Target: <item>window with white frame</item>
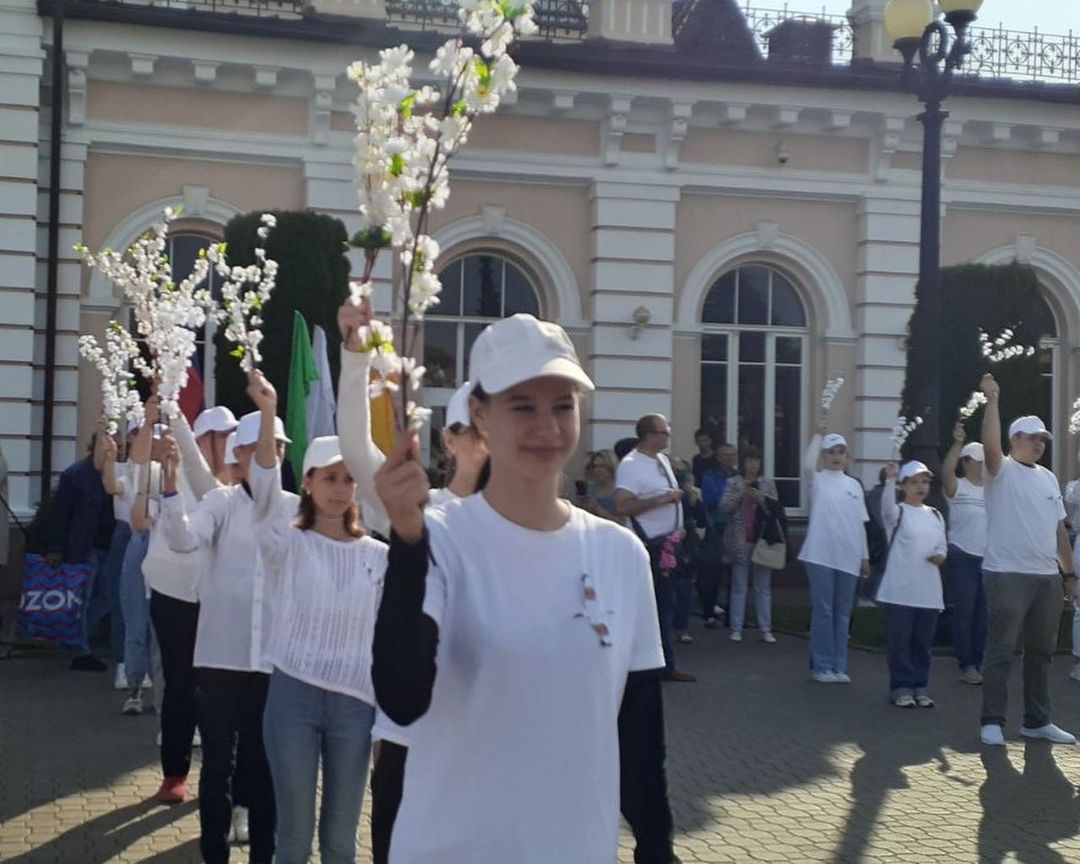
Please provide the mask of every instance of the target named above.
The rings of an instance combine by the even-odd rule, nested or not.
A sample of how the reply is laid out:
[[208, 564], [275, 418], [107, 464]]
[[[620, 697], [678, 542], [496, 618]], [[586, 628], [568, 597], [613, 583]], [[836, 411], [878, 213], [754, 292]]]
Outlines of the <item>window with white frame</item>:
[[801, 457], [806, 435], [806, 400], [809, 336], [806, 309], [791, 279], [775, 267], [748, 264], [721, 275], [707, 293], [702, 312], [700, 425], [711, 430], [717, 441], [727, 441], [742, 449], [751, 445], [763, 451], [765, 475], [775, 479], [783, 505], [794, 508], [802, 507]]
[[438, 434], [444, 424], [446, 405], [455, 389], [469, 378], [469, 354], [477, 336], [492, 322], [517, 313], [528, 313], [541, 318], [539, 294], [532, 280], [521, 266], [500, 252], [479, 251], [467, 254], [453, 261], [440, 272], [442, 288], [438, 304], [425, 314], [423, 328], [423, 363], [425, 367], [424, 398], [432, 413], [428, 451], [429, 463], [438, 469], [441, 461], [441, 441]]

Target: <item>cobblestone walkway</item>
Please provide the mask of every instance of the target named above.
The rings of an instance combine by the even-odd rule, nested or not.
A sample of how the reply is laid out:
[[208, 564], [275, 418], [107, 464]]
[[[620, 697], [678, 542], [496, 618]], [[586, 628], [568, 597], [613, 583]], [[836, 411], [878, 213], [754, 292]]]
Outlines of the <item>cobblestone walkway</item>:
[[[938, 709], [901, 711], [886, 705], [884, 657], [854, 653], [852, 687], [815, 685], [805, 678], [805, 641], [782, 637], [778, 645], [728, 642], [725, 631], [700, 631], [693, 646], [680, 646], [680, 666], [701, 676], [696, 685], [667, 685], [669, 777], [683, 862], [1028, 862], [1080, 862], [1080, 807], [1075, 782], [1080, 776], [1080, 748], [1057, 748], [1011, 739], [1008, 749], [984, 750], [978, 744], [979, 689], [959, 684], [951, 660], [935, 660], [933, 688]], [[109, 688], [110, 675], [74, 674], [54, 655], [0, 662], [0, 861], [16, 864], [98, 864], [102, 862], [198, 862], [196, 803], [166, 809], [148, 801], [158, 783], [154, 716], [131, 718], [119, 715], [122, 696]], [[1066, 728], [1080, 729], [1080, 684], [1068, 680], [1069, 659], [1062, 657], [1054, 666], [1057, 722]], [[1018, 681], [1014, 685], [1012, 735], [1017, 734]], [[365, 820], [360, 862], [368, 863]], [[626, 837], [620, 861], [632, 861]]]

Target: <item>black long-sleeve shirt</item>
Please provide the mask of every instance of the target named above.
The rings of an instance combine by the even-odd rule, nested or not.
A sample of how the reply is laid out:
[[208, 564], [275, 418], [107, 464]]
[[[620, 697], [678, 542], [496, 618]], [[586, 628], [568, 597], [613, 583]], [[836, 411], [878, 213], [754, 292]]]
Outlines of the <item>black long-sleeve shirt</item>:
[[[372, 674], [376, 697], [381, 709], [396, 723], [405, 727], [423, 716], [430, 706], [435, 679], [439, 628], [435, 621], [422, 611], [430, 550], [426, 534], [422, 541], [411, 545], [392, 534], [384, 590], [375, 625]], [[676, 860], [672, 850], [673, 824], [666, 787], [663, 707], [660, 670], [630, 672], [626, 683], [618, 719], [621, 782], [620, 787], [621, 810], [636, 839], [635, 861], [639, 864], [670, 864]]]

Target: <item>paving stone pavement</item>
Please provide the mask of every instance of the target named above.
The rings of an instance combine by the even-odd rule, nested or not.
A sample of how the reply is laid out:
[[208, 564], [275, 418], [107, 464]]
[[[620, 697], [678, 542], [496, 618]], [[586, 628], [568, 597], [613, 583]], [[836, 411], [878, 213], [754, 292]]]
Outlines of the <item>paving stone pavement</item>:
[[[1080, 776], [1080, 747], [1058, 748], [1017, 740], [1019, 683], [1015, 674], [1009, 748], [985, 749], [978, 745], [979, 689], [959, 683], [951, 659], [936, 658], [932, 688], [940, 706], [934, 710], [898, 710], [885, 703], [885, 657], [852, 652], [853, 686], [817, 685], [805, 678], [806, 641], [789, 636], [770, 646], [749, 637], [742, 644], [729, 643], [726, 631], [695, 630], [696, 644], [680, 647], [680, 666], [699, 675], [698, 684], [666, 685], [669, 779], [677, 825], [678, 851], [684, 862], [890, 862], [1027, 862], [1080, 862], [1080, 803], [1075, 782]], [[111, 675], [75, 674], [55, 655], [0, 662], [0, 861], [16, 864], [98, 864], [102, 862], [198, 862], [196, 803], [166, 809], [147, 801], [157, 787], [156, 717], [121, 717], [122, 695], [110, 689]], [[1068, 680], [1069, 658], [1060, 657], [1054, 664], [1055, 719], [1066, 728], [1080, 729], [1080, 684]], [[361, 864], [368, 864], [366, 815], [361, 828]], [[619, 862], [632, 862], [630, 840], [624, 835]]]

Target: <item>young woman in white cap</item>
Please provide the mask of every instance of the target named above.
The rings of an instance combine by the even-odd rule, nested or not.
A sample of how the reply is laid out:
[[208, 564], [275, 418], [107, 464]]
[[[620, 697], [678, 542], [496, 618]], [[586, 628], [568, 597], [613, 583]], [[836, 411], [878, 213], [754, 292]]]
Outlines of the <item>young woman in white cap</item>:
[[319, 825], [321, 864], [353, 864], [356, 856], [356, 836], [367, 773], [375, 701], [371, 677], [371, 642], [386, 567], [387, 545], [366, 536], [359, 523], [355, 483], [344, 462], [337, 436], [312, 439], [305, 453], [298, 517], [291, 522], [282, 508], [279, 460], [275, 440], [276, 392], [259, 372], [250, 374], [248, 394], [263, 416], [249, 480], [255, 504], [255, 532], [267, 576], [266, 595], [274, 611], [264, 660], [273, 667], [264, 716], [264, 733], [277, 804], [277, 864], [307, 864], [315, 829], [315, 806], [320, 763], [322, 767], [322, 795]]
[[[177, 490], [178, 447], [167, 433], [163, 459], [164, 487], [160, 526], [172, 551], [186, 553], [208, 548], [211, 558], [208, 569], [198, 586], [199, 615], [194, 654], [197, 722], [202, 736], [203, 762], [199, 780], [200, 850], [206, 864], [226, 864], [230, 833], [250, 840], [250, 860], [256, 864], [273, 861], [275, 823], [273, 789], [263, 741], [262, 722], [271, 668], [265, 657], [264, 643], [273, 607], [266, 594], [265, 571], [256, 540], [253, 502], [246, 479], [262, 421], [258, 412], [245, 416], [237, 428], [234, 451], [236, 484], [212, 489], [190, 514]], [[290, 519], [297, 513], [298, 497], [284, 492], [279, 498], [283, 518]], [[275, 433], [279, 458], [289, 440], [276, 417]], [[243, 789], [243, 802], [237, 801], [234, 792]]]
[[226, 466], [227, 444], [228, 437], [236, 430], [238, 422], [232, 412], [226, 406], [215, 406], [204, 410], [196, 417], [192, 430], [194, 439], [211, 471], [219, 482], [227, 485], [231, 482], [229, 478], [229, 470]]
[[630, 531], [577, 509], [559, 497], [563, 471], [579, 444], [581, 398], [594, 389], [561, 327], [517, 314], [487, 327], [471, 349], [472, 418], [491, 447], [491, 477], [484, 492], [425, 511], [428, 486], [413, 437], [399, 443], [376, 477], [393, 530], [387, 580], [376, 626], [373, 674], [380, 705], [395, 722], [408, 725], [409, 753], [402, 800], [390, 847], [391, 864], [552, 864], [596, 864], [617, 858], [619, 801], [637, 840], [636, 861], [649, 864], [673, 863], [671, 815], [666, 793], [660, 672], [663, 660], [647, 552]]
[[[948, 505], [948, 555], [943, 569], [951, 605], [951, 628], [954, 647], [963, 682], [974, 685], [982, 684], [981, 670], [987, 635], [987, 609], [983, 581], [982, 564], [987, 538], [987, 524], [983, 480], [984, 449], [980, 442], [965, 443], [966, 435], [963, 424], [958, 422], [953, 431], [954, 442], [945, 456], [942, 467], [944, 492]], [[958, 464], [963, 476], [957, 477]]]
[[[370, 324], [372, 313], [370, 301], [355, 304], [348, 300], [339, 308], [338, 320], [343, 345], [337, 416], [343, 456], [352, 476], [356, 479], [363, 510], [363, 520], [367, 527], [385, 537], [390, 535], [390, 521], [375, 489], [375, 474], [387, 458], [373, 441], [367, 383], [370, 375], [371, 351], [360, 351], [359, 329]], [[489, 454], [485, 441], [472, 423], [469, 402], [473, 385], [466, 383], [457, 389], [448, 403], [440, 441], [450, 460], [447, 486], [429, 490], [428, 506], [436, 506], [482, 491], [489, 474]], [[372, 854], [374, 864], [386, 864], [393, 826], [400, 803], [407, 755], [407, 732], [377, 710], [373, 732], [372, 806], [371, 810]]]
[[[889, 542], [885, 570], [875, 599], [884, 607], [887, 627], [890, 700], [897, 708], [935, 707], [928, 689], [933, 640], [939, 615], [944, 606], [940, 569], [947, 553], [945, 522], [940, 512], [925, 504], [933, 474], [924, 463], [912, 460], [899, 469], [894, 462], [886, 465], [886, 481], [882, 501], [882, 519]], [[896, 500], [896, 484], [899, 479], [904, 499], [899, 505]]]
[[1060, 488], [1052, 472], [1038, 464], [1052, 435], [1038, 416], [1019, 417], [1009, 425], [1009, 454], [1003, 453], [999, 403], [1000, 387], [989, 373], [982, 378], [982, 389], [987, 398], [982, 425], [984, 452], [988, 537], [983, 566], [989, 621], [989, 632], [983, 670], [984, 681], [980, 739], [986, 745], [1005, 746], [1004, 732], [1008, 679], [1018, 640], [1023, 639], [1023, 676], [1024, 720], [1020, 735], [1061, 744], [1076, 744], [1075, 736], [1051, 723], [1050, 670], [1060, 625], [1063, 594], [1070, 603], [1077, 598], [1077, 582]]
[[807, 534], [798, 558], [804, 563], [810, 584], [812, 605], [810, 640], [811, 678], [820, 683], [850, 683], [848, 672], [848, 633], [858, 577], [869, 575], [868, 547], [864, 523], [870, 520], [865, 505], [864, 490], [859, 482], [845, 473], [848, 459], [847, 442], [841, 434], [827, 433], [823, 416], [818, 432], [811, 440], [805, 455], [804, 464], [810, 484], [810, 516]]

